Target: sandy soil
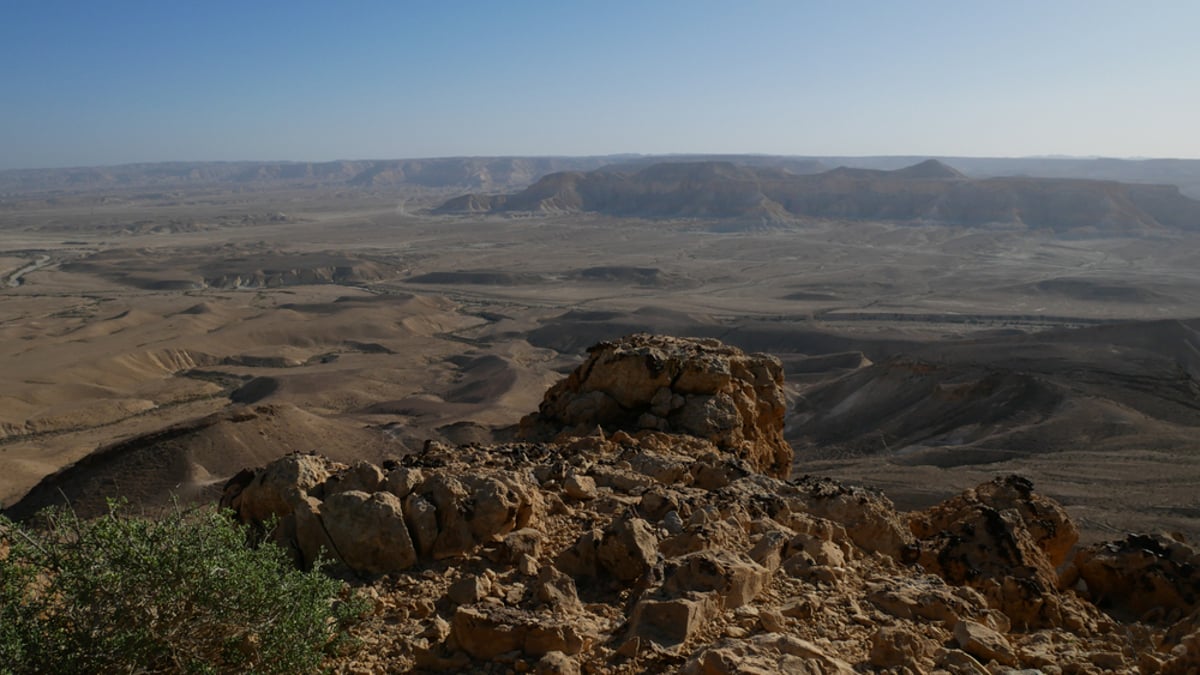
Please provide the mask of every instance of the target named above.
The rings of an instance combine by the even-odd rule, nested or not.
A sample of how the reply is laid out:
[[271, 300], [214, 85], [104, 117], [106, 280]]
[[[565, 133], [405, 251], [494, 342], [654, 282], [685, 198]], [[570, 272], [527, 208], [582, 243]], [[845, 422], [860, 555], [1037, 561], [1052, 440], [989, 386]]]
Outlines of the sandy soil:
[[[542, 393], [595, 341], [637, 330], [709, 335], [784, 359], [794, 400], [789, 435], [799, 450], [797, 473], [823, 473], [882, 488], [902, 506], [922, 506], [1000, 473], [1031, 475], [1041, 491], [1066, 502], [1093, 538], [1126, 529], [1169, 529], [1200, 537], [1198, 410], [1200, 369], [1189, 370], [1192, 334], [1149, 322], [1200, 317], [1200, 269], [1195, 266], [1196, 239], [1052, 239], [1010, 229], [982, 230], [821, 221], [794, 228], [725, 230], [708, 222], [617, 220], [597, 217], [481, 218], [418, 215], [423, 204], [405, 195], [283, 192], [199, 196], [0, 211], [0, 491], [0, 503], [13, 504], [45, 478], [90, 456], [99, 457], [51, 480], [96, 492], [116, 487], [149, 503], [179, 493], [201, 495], [249, 462], [297, 448], [378, 461], [435, 437], [461, 443], [484, 439], [538, 406]], [[943, 368], [933, 380], [875, 373], [902, 354]], [[1049, 394], [1028, 400], [983, 389], [1007, 377]], [[1121, 337], [1095, 332], [1116, 321], [1141, 321]], [[839, 429], [813, 426], [837, 410], [851, 412]], [[983, 418], [984, 402], [1012, 407], [1011, 414]], [[1078, 328], [1052, 340], [1028, 340], [1060, 328]], [[168, 443], [145, 438], [179, 424]], [[944, 403], [959, 391], [967, 403]]]

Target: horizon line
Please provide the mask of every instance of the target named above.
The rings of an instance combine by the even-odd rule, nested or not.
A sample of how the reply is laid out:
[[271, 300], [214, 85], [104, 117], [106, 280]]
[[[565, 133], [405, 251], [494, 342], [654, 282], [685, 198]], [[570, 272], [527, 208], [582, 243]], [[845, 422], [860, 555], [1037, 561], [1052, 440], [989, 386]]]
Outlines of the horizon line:
[[475, 155], [467, 154], [400, 157], [370, 157], [322, 159], [182, 159], [135, 161], [106, 164], [83, 164], [2, 168], [0, 172], [43, 171], [97, 169], [179, 164], [328, 164], [342, 162], [378, 162], [401, 161], [526, 159], [575, 159], [681, 157], [747, 157], [813, 159], [922, 159], [952, 160], [956, 159], [979, 160], [1077, 160], [1092, 161], [1111, 160], [1135, 162], [1156, 161], [1200, 161], [1200, 157], [1157, 156], [1073, 155], [1065, 154], [993, 155], [897, 153], [893, 154], [801, 154], [750, 152], [675, 152], [657, 153], [616, 152], [591, 154], [515, 154]]

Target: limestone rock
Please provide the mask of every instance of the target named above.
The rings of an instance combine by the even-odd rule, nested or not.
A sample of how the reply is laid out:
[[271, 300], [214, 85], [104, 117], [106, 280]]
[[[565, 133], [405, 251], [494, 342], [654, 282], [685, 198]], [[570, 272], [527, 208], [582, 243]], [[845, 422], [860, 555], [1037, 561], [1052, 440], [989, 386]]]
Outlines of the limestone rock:
[[[1011, 478], [998, 480], [940, 504], [912, 518], [913, 530], [921, 539], [914, 557], [925, 569], [934, 572], [952, 584], [970, 586], [980, 591], [994, 608], [1000, 610], [1020, 626], [1054, 625], [1063, 621], [1063, 599], [1055, 592], [1058, 586], [1057, 572], [1047, 552], [1045, 536], [1040, 539], [1025, 521], [1030, 510], [1013, 506], [1007, 502], [977, 497], [997, 485], [1006, 488], [1020, 479]], [[1035, 531], [1045, 533], [1050, 529], [1042, 522]], [[1025, 484], [1019, 482], [1017, 491], [1024, 491]], [[1042, 513], [1057, 513], [1061, 506]], [[1009, 508], [996, 509], [990, 503]]]
[[934, 649], [929, 640], [916, 633], [902, 628], [885, 626], [877, 629], [871, 636], [869, 661], [872, 666], [883, 668], [902, 666], [915, 671], [921, 670], [920, 662]]
[[434, 505], [419, 494], [410, 493], [404, 501], [404, 512], [406, 523], [410, 530], [411, 537], [421, 557], [426, 558], [431, 557], [434, 544], [438, 534], [437, 514]]
[[552, 651], [547, 653], [536, 663], [534, 671], [535, 675], [579, 675], [580, 671], [579, 665], [574, 659], [559, 651]]
[[595, 576], [598, 571], [598, 549], [604, 535], [601, 530], [589, 530], [583, 532], [574, 543], [562, 551], [555, 561], [555, 565], [564, 572], [578, 578]]
[[552, 608], [570, 612], [582, 610], [582, 604], [578, 595], [575, 583], [571, 577], [552, 566], [544, 566], [538, 573], [538, 577], [535, 584], [535, 595], [540, 602]]
[[573, 474], [567, 478], [563, 486], [565, 494], [572, 499], [581, 500], [586, 500], [595, 499], [597, 495], [596, 488], [596, 482], [594, 478], [588, 476]]
[[383, 488], [385, 477], [380, 467], [365, 461], [360, 460], [350, 467], [334, 474], [325, 481], [324, 492], [326, 498], [332, 494], [351, 491], [357, 491], [372, 493], [379, 491]]
[[762, 354], [749, 355], [713, 340], [686, 339], [639, 334], [591, 347], [587, 361], [548, 392], [538, 411], [522, 420], [519, 432], [526, 438], [551, 438], [563, 431], [577, 435], [591, 434], [598, 424], [605, 432], [651, 430], [686, 434], [709, 440], [720, 450], [744, 458], [758, 470], [781, 478], [789, 473], [793, 452], [783, 437], [784, 396], [782, 366], [776, 358]]
[[488, 595], [491, 589], [491, 582], [485, 577], [473, 575], [463, 578], [452, 584], [448, 590], [447, 594], [451, 601], [456, 604], [463, 605], [477, 602]]
[[751, 475], [730, 484], [724, 491], [745, 504], [756, 502], [773, 505], [767, 515], [798, 532], [812, 528], [824, 538], [831, 539], [833, 530], [819, 520], [837, 524], [842, 532], [862, 551], [880, 552], [897, 559], [912, 545], [913, 538], [906, 523], [902, 521], [889, 500], [880, 494], [860, 488], [845, 486], [835, 480], [806, 477], [784, 483], [761, 475]]
[[509, 652], [520, 651], [533, 656], [539, 656], [555, 651], [567, 654], [577, 654], [585, 647], [585, 638], [574, 624], [554, 620], [552, 616], [537, 614], [508, 607], [489, 607], [481, 605], [458, 606], [451, 623], [451, 638], [465, 651], [476, 659], [489, 660]]
[[334, 546], [333, 554], [351, 569], [368, 574], [386, 574], [401, 571], [415, 564], [417, 556], [406, 526], [400, 500], [390, 493], [378, 492], [370, 494], [358, 490], [333, 494], [320, 505], [320, 519]]
[[954, 588], [939, 577], [926, 575], [913, 578], [890, 580], [886, 583], [876, 582], [867, 584], [867, 598], [875, 607], [892, 616], [903, 619], [921, 619], [940, 622], [950, 629], [962, 618], [976, 618], [985, 611], [986, 600], [976, 591], [968, 587]]
[[500, 473], [493, 475], [453, 475], [448, 472], [428, 472], [428, 477], [414, 488], [408, 499], [417, 494], [432, 504], [437, 515], [437, 534], [431, 547], [431, 556], [436, 559], [460, 556], [472, 551], [479, 545], [527, 525], [542, 508], [542, 501], [528, 480], [514, 473]]
[[323, 485], [332, 475], [345, 467], [321, 455], [293, 453], [280, 458], [263, 468], [241, 472], [226, 484], [221, 500], [221, 506], [235, 511], [243, 522], [263, 522], [272, 517], [283, 518], [292, 512], [293, 508], [307, 497], [323, 498]]
[[413, 490], [418, 485], [424, 480], [424, 475], [420, 468], [399, 466], [393, 469], [387, 473], [382, 489], [393, 494], [402, 499], [406, 498]]
[[1006, 638], [995, 631], [981, 624], [963, 618], [954, 626], [954, 636], [957, 643], [963, 650], [985, 662], [994, 660], [1004, 665], [1011, 666], [1017, 665], [1017, 658]]
[[1066, 561], [1068, 554], [1078, 540], [1078, 530], [1061, 505], [1050, 499], [1032, 492], [1032, 482], [1020, 476], [1010, 475], [980, 485], [926, 511], [914, 515], [910, 523], [914, 535], [920, 538], [928, 538], [940, 531], [949, 529], [965, 510], [974, 505], [982, 505], [1000, 512], [1013, 511], [1018, 515], [1033, 540], [1046, 556], [1052, 567], [1058, 567]]
[[762, 592], [770, 578], [769, 570], [751, 561], [741, 559], [727, 551], [701, 551], [668, 561], [665, 572], [665, 578], [662, 588], [665, 593], [679, 595], [691, 592], [701, 592], [716, 591], [724, 609], [734, 609], [750, 603]]
[[637, 603], [631, 614], [628, 639], [644, 643], [652, 643], [665, 650], [674, 650], [700, 632], [720, 611], [720, 600], [716, 592], [704, 593], [689, 593], [682, 597], [670, 598], [644, 598]]
[[1160, 535], [1130, 535], [1122, 540], [1088, 547], [1078, 552], [1073, 563], [1078, 575], [1086, 585], [1088, 596], [1096, 603], [1131, 613], [1137, 618], [1162, 622], [1170, 618], [1192, 613], [1200, 607], [1200, 552], [1188, 544]]
[[638, 518], [621, 518], [614, 521], [601, 540], [596, 552], [596, 558], [602, 568], [619, 581], [631, 582], [641, 578], [658, 560], [658, 542], [652, 526], [645, 520]]
[[519, 562], [524, 557], [538, 558], [541, 554], [544, 536], [539, 530], [530, 527], [526, 527], [506, 534], [500, 543], [499, 550], [500, 554], [498, 560], [512, 564]]
[[755, 636], [745, 640], [725, 639], [697, 651], [684, 665], [681, 672], [687, 675], [730, 675], [734, 674], [757, 675], [764, 673], [793, 673], [801, 675], [851, 675], [856, 672], [847, 662], [832, 656], [819, 646], [809, 641], [792, 636], [773, 634]]

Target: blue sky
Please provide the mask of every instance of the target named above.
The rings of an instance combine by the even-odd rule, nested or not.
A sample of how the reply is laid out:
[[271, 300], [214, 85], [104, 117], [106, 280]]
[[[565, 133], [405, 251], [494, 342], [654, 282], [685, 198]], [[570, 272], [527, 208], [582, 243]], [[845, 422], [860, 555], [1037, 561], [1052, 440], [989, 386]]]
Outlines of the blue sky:
[[1200, 158], [1200, 2], [1074, 0], [864, 1], [625, 1], [247, 2], [0, 0], [0, 168], [70, 166], [177, 160], [312, 160], [509, 154], [720, 153], [1019, 156], [1049, 154]]

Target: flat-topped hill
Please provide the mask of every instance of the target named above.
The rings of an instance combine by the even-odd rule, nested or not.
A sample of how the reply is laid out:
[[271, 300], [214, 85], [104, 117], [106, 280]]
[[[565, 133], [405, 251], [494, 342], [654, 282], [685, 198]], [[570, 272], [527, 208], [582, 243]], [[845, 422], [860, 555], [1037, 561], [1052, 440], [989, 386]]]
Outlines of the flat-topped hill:
[[628, 171], [605, 168], [589, 172], [551, 173], [521, 192], [504, 195], [466, 195], [446, 201], [434, 211], [443, 213], [518, 212], [558, 213], [593, 212], [616, 216], [731, 219], [747, 221], [789, 222], [806, 219], [831, 219], [937, 223], [965, 226], [1012, 225], [1057, 232], [1076, 231], [1116, 234], [1143, 234], [1174, 230], [1200, 231], [1200, 202], [1183, 196], [1176, 187], [1075, 179], [1015, 177], [972, 179], [938, 160], [930, 160], [892, 171], [842, 167], [816, 174], [795, 174], [781, 168], [747, 166], [719, 161], [661, 163]]

